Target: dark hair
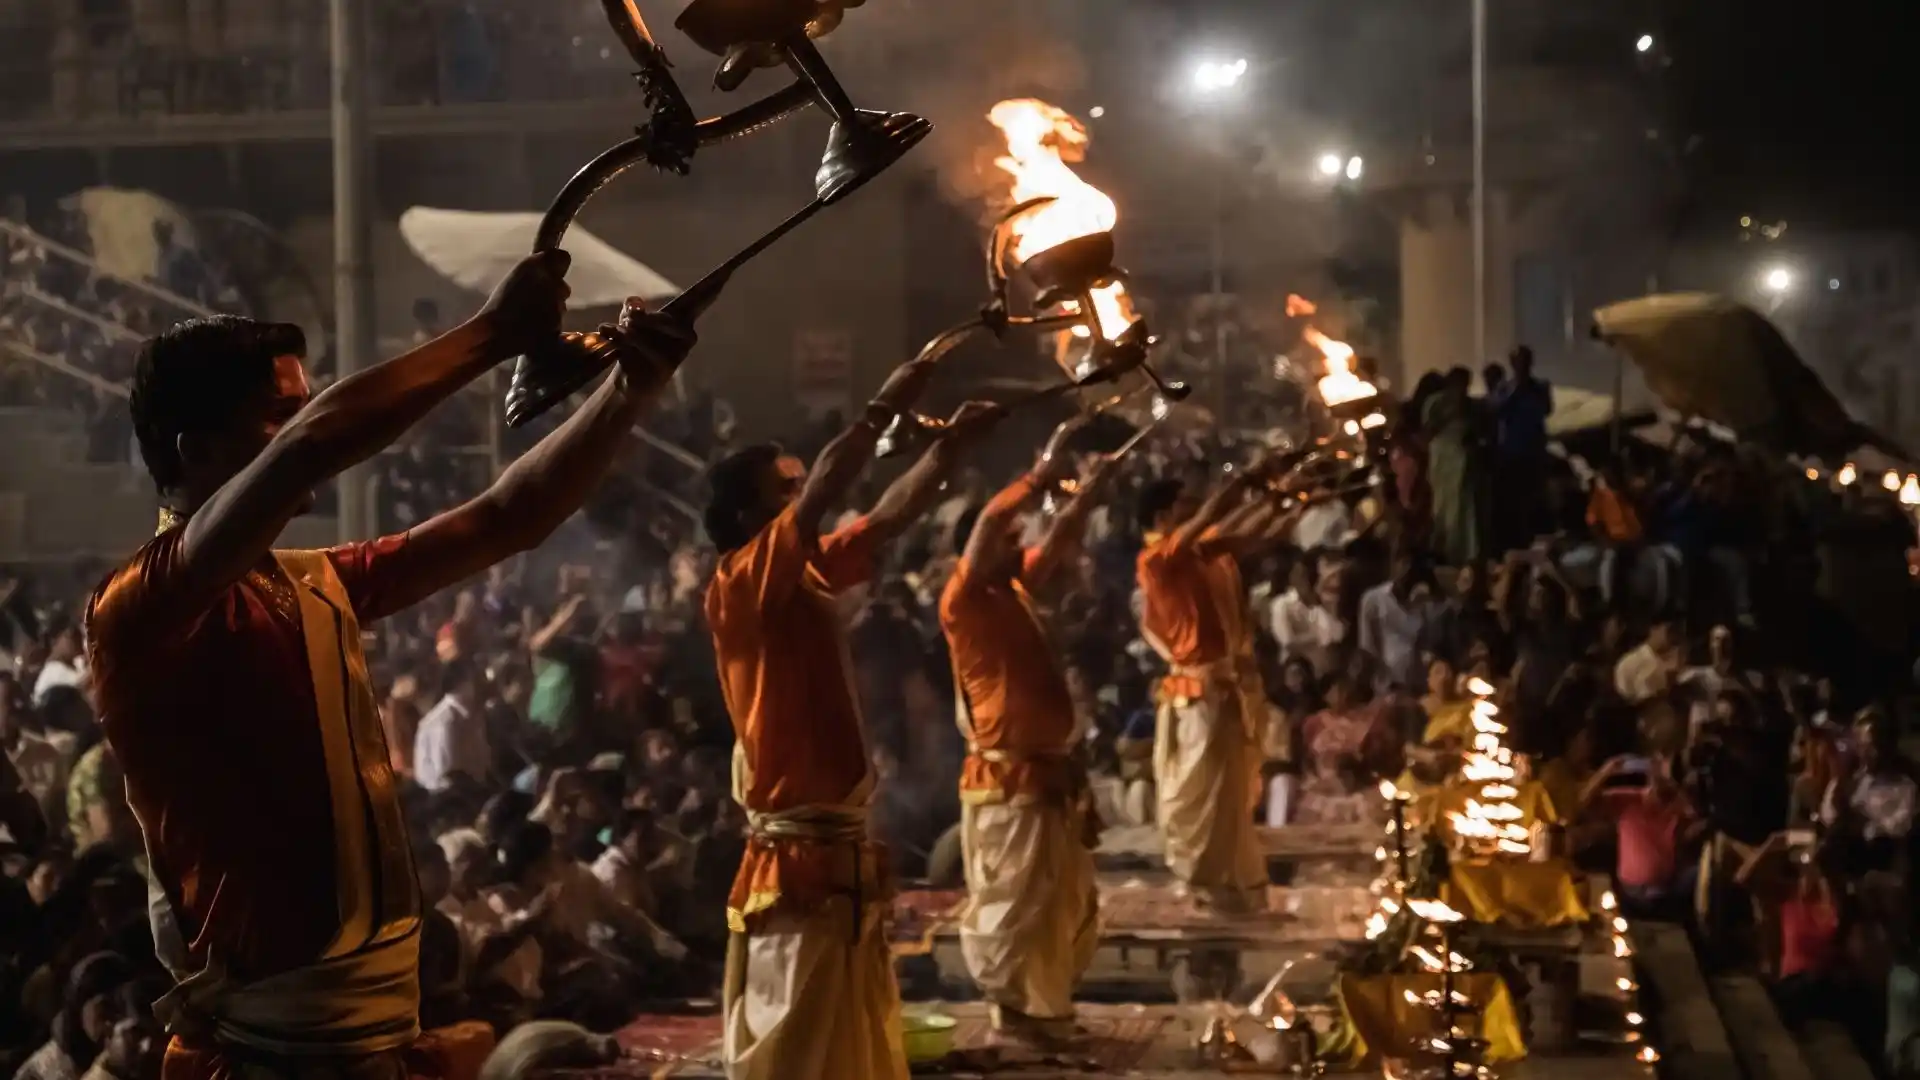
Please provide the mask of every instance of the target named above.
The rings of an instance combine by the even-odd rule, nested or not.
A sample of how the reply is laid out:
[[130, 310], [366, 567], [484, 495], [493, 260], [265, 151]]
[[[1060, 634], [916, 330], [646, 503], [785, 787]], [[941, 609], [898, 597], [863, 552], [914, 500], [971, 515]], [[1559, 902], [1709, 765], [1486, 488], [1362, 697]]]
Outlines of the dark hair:
[[552, 852], [555, 846], [552, 832], [545, 825], [535, 822], [522, 822], [513, 828], [500, 844], [500, 860], [504, 878], [510, 881], [517, 881]]
[[217, 431], [229, 423], [247, 399], [273, 380], [273, 360], [283, 355], [306, 356], [306, 342], [300, 327], [283, 323], [264, 323], [238, 316], [220, 315], [189, 320], [145, 341], [137, 357], [129, 395], [129, 406], [140, 453], [157, 490], [164, 493], [177, 489], [184, 480], [184, 467], [178, 448], [179, 436]]
[[709, 500], [703, 516], [704, 528], [710, 540], [722, 554], [734, 551], [748, 543], [754, 535], [746, 519], [760, 500], [762, 478], [766, 469], [780, 458], [782, 450], [778, 444], [763, 443], [744, 448], [727, 456], [713, 466], [708, 474]]
[[481, 674], [481, 668], [476, 664], [464, 656], [455, 656], [443, 663], [440, 674], [439, 691], [442, 696], [449, 695], [478, 680]]
[[956, 554], [963, 554], [977, 526], [984, 507], [973, 505], [964, 509], [952, 526], [951, 535], [952, 550]]
[[1161, 479], [1148, 484], [1138, 496], [1136, 519], [1143, 531], [1154, 528], [1162, 515], [1178, 503], [1185, 489], [1184, 483], [1176, 479]]
[[614, 836], [617, 840], [634, 835], [645, 835], [651, 832], [656, 820], [655, 812], [646, 809], [628, 808], [621, 813]]

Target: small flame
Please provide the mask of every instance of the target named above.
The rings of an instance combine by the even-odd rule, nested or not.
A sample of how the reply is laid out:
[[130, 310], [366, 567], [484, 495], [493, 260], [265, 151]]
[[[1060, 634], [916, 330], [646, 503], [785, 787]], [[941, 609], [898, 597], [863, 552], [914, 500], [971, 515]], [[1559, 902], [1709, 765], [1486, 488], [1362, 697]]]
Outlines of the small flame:
[[1820, 475], [1818, 469], [1809, 466], [1805, 471], [1805, 475], [1809, 481], [1817, 481]]
[[1321, 352], [1326, 362], [1327, 374], [1318, 381], [1318, 389], [1325, 404], [1331, 407], [1375, 397], [1379, 391], [1373, 384], [1359, 377], [1353, 370], [1355, 351], [1348, 343], [1331, 338], [1314, 327], [1308, 326], [1303, 331], [1303, 337]]
[[1452, 923], [1461, 921], [1466, 917], [1441, 900], [1409, 899], [1408, 905], [1415, 915], [1428, 922]]
[[1644, 1022], [1644, 1018], [1641, 1013], [1629, 1011], [1625, 1014], [1624, 1018], [1627, 1024], [1631, 1026], [1639, 1026]]
[[1289, 294], [1286, 300], [1285, 310], [1288, 317], [1298, 317], [1311, 316], [1317, 312], [1317, 305], [1310, 301], [1296, 294]]
[[[1008, 151], [994, 163], [1013, 177], [1012, 200], [1016, 204], [1051, 195], [1056, 200], [1020, 216], [1008, 226], [1012, 235], [1011, 256], [1019, 263], [1065, 242], [1112, 230], [1117, 222], [1117, 207], [1108, 195], [1082, 180], [1068, 162], [1083, 160], [1091, 136], [1083, 123], [1060, 108], [1032, 98], [999, 101], [987, 117], [1005, 136]], [[1092, 292], [1102, 334], [1110, 339], [1120, 336], [1136, 319], [1124, 285], [1116, 282]], [[1070, 312], [1079, 310], [1072, 301], [1062, 306]], [[1086, 336], [1085, 327], [1075, 327], [1076, 336]]]
[[1496, 693], [1496, 688], [1491, 684], [1479, 676], [1473, 676], [1468, 679], [1467, 687], [1468, 691], [1475, 696], [1484, 697], [1491, 696]]
[[1651, 1065], [1657, 1063], [1660, 1059], [1660, 1055], [1650, 1046], [1646, 1046], [1636, 1055], [1636, 1059], [1643, 1064]]
[[1883, 477], [1883, 487], [1890, 492], [1897, 492], [1902, 488], [1901, 474], [1894, 470], [1888, 470]]
[[1838, 484], [1842, 486], [1851, 486], [1856, 480], [1858, 475], [1856, 467], [1853, 462], [1848, 462], [1840, 469], [1835, 478]]
[[1910, 473], [1905, 479], [1899, 490], [1899, 500], [1904, 505], [1911, 506], [1920, 505], [1920, 477]]

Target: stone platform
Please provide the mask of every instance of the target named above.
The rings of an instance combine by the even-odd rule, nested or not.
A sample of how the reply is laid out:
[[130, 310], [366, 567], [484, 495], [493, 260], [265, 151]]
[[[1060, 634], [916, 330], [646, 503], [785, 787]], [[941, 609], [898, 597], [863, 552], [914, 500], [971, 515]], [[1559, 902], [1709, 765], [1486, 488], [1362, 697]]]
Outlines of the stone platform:
[[[1129, 1077], [1139, 1080], [1213, 1080], [1224, 1075], [1279, 1076], [1285, 1071], [1252, 1063], [1228, 1071], [1200, 1066], [1192, 1043], [1210, 1014], [1196, 1007], [1137, 1005], [1083, 1005], [1079, 1018], [1087, 1037], [1067, 1052], [1051, 1054], [994, 1046], [982, 1004], [938, 1005], [938, 1012], [956, 1019], [956, 1053], [943, 1060], [914, 1066], [915, 1077], [993, 1077], [1002, 1080], [1056, 1080], [1060, 1078]], [[618, 1034], [628, 1058], [604, 1069], [554, 1071], [554, 1080], [715, 1080], [723, 1076], [719, 1059], [720, 1017], [710, 1015], [693, 1017], [642, 1017]], [[1499, 1074], [1507, 1080], [1645, 1080], [1650, 1070], [1631, 1059], [1629, 1048], [1593, 1046], [1568, 1055], [1541, 1056], [1502, 1067]]]

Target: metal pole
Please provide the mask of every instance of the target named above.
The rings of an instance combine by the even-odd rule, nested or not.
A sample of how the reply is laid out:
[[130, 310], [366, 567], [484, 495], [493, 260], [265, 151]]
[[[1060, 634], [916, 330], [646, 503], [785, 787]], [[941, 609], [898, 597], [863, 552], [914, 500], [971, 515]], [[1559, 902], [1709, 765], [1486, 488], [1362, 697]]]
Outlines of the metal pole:
[[1471, 0], [1472, 20], [1472, 70], [1473, 172], [1471, 202], [1471, 221], [1473, 252], [1474, 368], [1488, 363], [1487, 287], [1486, 148], [1487, 0]]
[[[368, 127], [368, 0], [331, 0], [332, 112], [335, 261], [335, 347], [338, 379], [373, 363], [377, 348], [371, 248], [370, 186], [372, 151]], [[364, 540], [372, 532], [367, 465], [360, 465], [339, 476], [338, 522], [342, 541]]]
[[1211, 245], [1211, 288], [1215, 309], [1214, 353], [1218, 408], [1215, 420], [1217, 427], [1224, 430], [1228, 422], [1228, 410], [1234, 390], [1229, 384], [1227, 369], [1228, 360], [1227, 311], [1225, 300], [1225, 280], [1226, 237], [1224, 169], [1215, 169], [1213, 180], [1213, 211]]

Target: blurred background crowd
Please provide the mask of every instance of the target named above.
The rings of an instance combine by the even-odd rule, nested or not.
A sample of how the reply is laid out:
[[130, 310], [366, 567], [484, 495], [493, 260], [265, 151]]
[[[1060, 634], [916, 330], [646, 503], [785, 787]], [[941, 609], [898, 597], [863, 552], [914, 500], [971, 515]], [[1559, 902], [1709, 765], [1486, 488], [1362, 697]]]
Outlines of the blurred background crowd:
[[[1548, 786], [1578, 856], [1612, 872], [1629, 905], [1695, 925], [1719, 963], [1762, 965], [1794, 1008], [1838, 1013], [1871, 1046], [1913, 1035], [1887, 1019], [1888, 986], [1912, 977], [1909, 854], [1917, 787], [1897, 737], [1906, 712], [1911, 518], [1891, 491], [1829, 479], [1695, 427], [1616, 442], [1606, 430], [1548, 439], [1553, 394], [1522, 351], [1476, 375], [1460, 368], [1383, 399], [1362, 472], [1376, 481], [1312, 505], [1285, 542], [1245, 569], [1271, 706], [1264, 732], [1268, 824], [1363, 821], [1380, 778], [1444, 773], [1460, 753], [1469, 676], [1497, 686], [1518, 748]], [[699, 473], [674, 456], [637, 452], [635, 465], [546, 549], [375, 627], [369, 653], [432, 916], [424, 952], [427, 1021], [563, 1017], [609, 1028], [658, 1003], [711, 993], [724, 947], [726, 895], [744, 843], [743, 815], [728, 793], [731, 735], [698, 605], [713, 556], [687, 510], [701, 499]], [[0, 887], [0, 1041], [23, 1080], [152, 1076], [155, 1031], [145, 1005], [163, 983], [148, 944], [140, 836], [92, 714], [78, 629], [85, 581], [14, 574], [5, 583], [0, 739], [27, 803], [12, 814]], [[949, 532], [1002, 478], [967, 472], [866, 588], [844, 598], [879, 788], [874, 821], [904, 880], [958, 881], [956, 776], [964, 751], [935, 603], [954, 557]], [[1203, 486], [1267, 450], [1197, 429], [1154, 436], [1127, 460], [1067, 582], [1042, 600], [1085, 730], [1095, 788], [1109, 824], [1150, 823], [1154, 653], [1138, 638], [1132, 567], [1142, 536], [1131, 507], [1145, 484], [1172, 476]], [[387, 462], [381, 505], [386, 527], [401, 530], [476, 490], [481, 478], [450, 468], [432, 433], [459, 429], [455, 416]], [[736, 440], [723, 402], [692, 394], [652, 418], [659, 432], [704, 462]], [[61, 355], [111, 378], [116, 347], [90, 351], [60, 340]], [[10, 365], [9, 392], [46, 395], [54, 375]], [[831, 434], [831, 423], [781, 434], [809, 454]]]

